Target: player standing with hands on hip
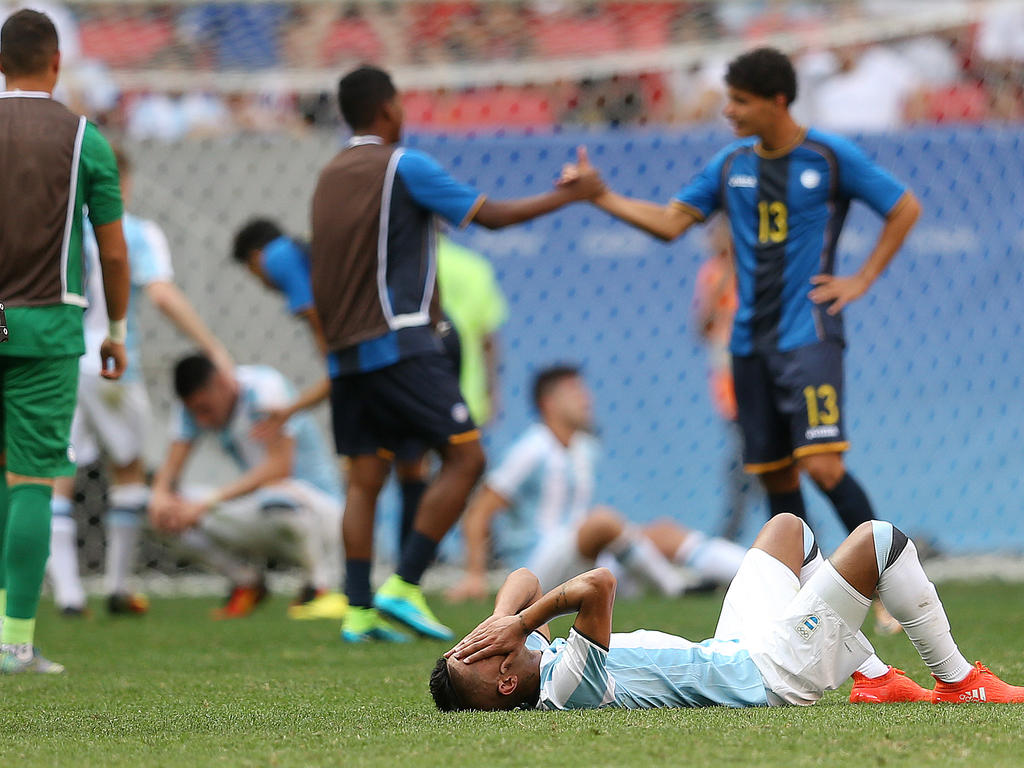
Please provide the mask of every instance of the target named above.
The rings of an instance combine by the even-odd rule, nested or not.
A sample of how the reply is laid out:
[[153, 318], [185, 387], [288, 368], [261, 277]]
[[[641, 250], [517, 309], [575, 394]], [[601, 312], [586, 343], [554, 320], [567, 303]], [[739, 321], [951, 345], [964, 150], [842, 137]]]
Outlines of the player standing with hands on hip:
[[[864, 295], [889, 264], [920, 215], [920, 205], [911, 191], [870, 160], [849, 140], [798, 125], [788, 110], [797, 93], [796, 75], [789, 59], [776, 49], [760, 48], [741, 55], [730, 63], [725, 77], [728, 98], [723, 112], [740, 138], [720, 151], [667, 206], [629, 198], [605, 189], [591, 201], [602, 210], [665, 241], [672, 241], [719, 209], [727, 213], [735, 249], [739, 302], [730, 343], [739, 423], [744, 436], [744, 469], [759, 477], [767, 493], [772, 516], [785, 512], [807, 517], [798, 479], [803, 470], [827, 497], [849, 531], [876, 517], [865, 491], [844, 465], [843, 454], [849, 447], [843, 424], [843, 354], [845, 343], [841, 309]], [[834, 275], [838, 239], [852, 201], [859, 199], [885, 220], [874, 248], [855, 275]], [[598, 173], [587, 161], [563, 170], [564, 183], [591, 182]]]
[[[436, 279], [437, 216], [459, 227], [475, 221], [492, 230], [523, 222], [593, 196], [601, 189], [597, 178], [567, 183], [551, 191], [519, 200], [494, 201], [452, 178], [427, 154], [401, 147], [403, 114], [400, 96], [386, 71], [364, 66], [347, 74], [338, 84], [341, 114], [355, 135], [322, 172], [312, 199], [311, 271], [314, 300], [330, 354], [332, 420], [338, 454], [350, 457], [343, 536], [346, 559], [346, 592], [351, 606], [341, 631], [344, 641], [405, 639], [376, 614], [377, 609], [428, 638], [449, 639], [453, 633], [436, 619], [422, 596], [419, 584], [443, 537], [457, 520], [486, 463], [477, 431], [459, 389], [458, 370], [444, 353], [435, 327], [441, 318]], [[396, 571], [373, 596], [370, 585], [375, 506], [396, 448], [411, 437], [439, 450], [441, 470], [424, 494]]]
[[82, 316], [85, 303], [82, 249], [83, 207], [87, 207], [98, 244], [110, 330], [100, 349], [103, 377], [117, 380], [125, 369], [126, 314], [130, 287], [127, 251], [121, 223], [123, 208], [114, 151], [94, 126], [51, 99], [61, 64], [56, 30], [47, 15], [24, 9], [10, 16], [0, 31], [0, 65], [7, 87], [0, 95], [0, 269], [0, 286], [9, 334], [0, 348], [0, 414], [6, 475], [0, 475], [0, 635], [0, 673], [60, 673], [64, 667], [40, 657], [34, 646], [35, 619], [50, 542], [50, 502], [55, 478], [74, 474], [75, 464], [69, 441], [77, 394], [78, 360], [84, 349]]

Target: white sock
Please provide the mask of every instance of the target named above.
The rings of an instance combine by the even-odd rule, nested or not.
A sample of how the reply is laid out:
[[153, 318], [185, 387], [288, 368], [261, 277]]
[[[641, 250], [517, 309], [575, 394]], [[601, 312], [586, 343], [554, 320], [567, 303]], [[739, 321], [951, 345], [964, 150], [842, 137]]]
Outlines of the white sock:
[[[799, 576], [801, 587], [809, 581], [825, 562], [810, 527], [804, 521], [804, 562]], [[890, 667], [875, 654], [873, 654], [856, 670], [867, 678], [876, 678], [885, 675]], [[859, 630], [857, 634], [859, 640], [867, 647], [872, 647], [869, 641]]]
[[679, 596], [685, 589], [685, 580], [647, 537], [633, 529], [628, 529], [610, 544], [607, 548], [624, 567], [648, 581], [664, 594], [670, 596]]
[[254, 586], [260, 582], [260, 571], [216, 544], [206, 532], [200, 529], [193, 528], [184, 532], [180, 537], [179, 541], [184, 549], [212, 569], [228, 578], [236, 586]]
[[134, 569], [144, 510], [148, 500], [149, 492], [147, 486], [140, 484], [113, 486], [110, 493], [111, 508], [106, 517], [106, 529], [105, 590], [108, 595], [127, 593], [125, 582]]
[[676, 564], [691, 568], [702, 576], [720, 584], [729, 585], [738, 570], [747, 550], [736, 543], [717, 537], [709, 537], [699, 531], [690, 531], [675, 553], [673, 560]]
[[77, 554], [77, 523], [71, 516], [72, 508], [71, 500], [64, 497], [53, 496], [51, 502], [52, 517], [50, 555], [45, 569], [53, 586], [55, 602], [59, 608], [74, 608], [79, 609], [85, 607], [86, 597], [79, 573], [79, 564]]
[[972, 668], [953, 640], [948, 619], [934, 587], [921, 567], [915, 544], [888, 522], [872, 521], [879, 576], [877, 591], [883, 605], [903, 627], [905, 632], [932, 673], [936, 678], [950, 683], [962, 681]]

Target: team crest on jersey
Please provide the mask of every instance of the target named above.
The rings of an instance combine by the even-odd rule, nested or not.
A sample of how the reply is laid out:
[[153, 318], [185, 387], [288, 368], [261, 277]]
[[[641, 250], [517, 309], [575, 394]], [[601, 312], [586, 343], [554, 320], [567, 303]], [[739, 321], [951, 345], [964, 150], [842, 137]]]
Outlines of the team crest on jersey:
[[757, 188], [757, 179], [755, 176], [746, 174], [736, 174], [729, 177], [728, 184], [729, 187], [738, 188]]
[[800, 182], [803, 187], [807, 189], [815, 189], [821, 184], [821, 173], [814, 169], [805, 169], [800, 175]]
[[459, 423], [465, 423], [469, 418], [469, 413], [468, 408], [465, 404], [460, 402], [452, 407], [451, 415], [454, 420]]
[[818, 616], [813, 614], [805, 617], [800, 622], [795, 628], [797, 632], [803, 639], [808, 640], [820, 624], [820, 620]]

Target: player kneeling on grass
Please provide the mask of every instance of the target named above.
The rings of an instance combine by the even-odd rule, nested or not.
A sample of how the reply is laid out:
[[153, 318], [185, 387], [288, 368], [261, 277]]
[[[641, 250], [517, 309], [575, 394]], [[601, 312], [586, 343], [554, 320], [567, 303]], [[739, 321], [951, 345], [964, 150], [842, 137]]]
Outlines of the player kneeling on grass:
[[[181, 402], [174, 420], [174, 437], [166, 458], [153, 483], [149, 517], [157, 530], [177, 534], [182, 548], [231, 580], [233, 587], [226, 605], [215, 614], [219, 619], [245, 616], [267, 595], [260, 567], [252, 565], [252, 557], [282, 557], [303, 566], [312, 594], [301, 617], [342, 618], [346, 604], [342, 595], [328, 591], [338, 580], [340, 568], [340, 522], [343, 499], [336, 468], [323, 438], [309, 414], [294, 415], [283, 427], [257, 441], [250, 433], [268, 409], [285, 407], [296, 393], [285, 377], [268, 366], [239, 366], [232, 375], [217, 369], [207, 357], [194, 354], [179, 361], [174, 372], [175, 391]], [[225, 453], [237, 463], [243, 474], [197, 502], [176, 491], [178, 481], [199, 437], [214, 434]]]
[[[429, 685], [437, 706], [443, 710], [569, 709], [808, 705], [872, 661], [877, 668], [874, 679], [856, 673], [851, 701], [1024, 702], [1024, 688], [1008, 685], [979, 663], [972, 667], [956, 647], [940, 600], [920, 565], [915, 544], [889, 522], [871, 521], [858, 526], [828, 561], [823, 561], [808, 527], [796, 516], [782, 513], [765, 524], [727, 592], [714, 637], [699, 644], [664, 633], [642, 630], [621, 634], [611, 632], [616, 581], [608, 569], [588, 571], [542, 596], [536, 578], [524, 568], [512, 574], [498, 593], [494, 613], [436, 663]], [[860, 630], [876, 590], [885, 606], [897, 618], [937, 681], [929, 692], [879, 660]], [[577, 615], [568, 638], [551, 641], [547, 621], [569, 612]]]

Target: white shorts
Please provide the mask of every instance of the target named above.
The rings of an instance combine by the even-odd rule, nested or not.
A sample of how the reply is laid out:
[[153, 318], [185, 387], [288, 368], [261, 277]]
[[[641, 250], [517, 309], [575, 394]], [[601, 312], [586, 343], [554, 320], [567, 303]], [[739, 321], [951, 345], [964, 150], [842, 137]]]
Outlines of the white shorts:
[[873, 652], [834, 610], [817, 594], [800, 586], [798, 577], [780, 561], [760, 549], [750, 549], [746, 555], [726, 595], [715, 636], [716, 639], [738, 639], [748, 650], [761, 673], [772, 705], [808, 705], [817, 702], [823, 691], [838, 688]]
[[117, 466], [124, 466], [141, 457], [150, 415], [150, 404], [142, 381], [118, 382], [104, 379], [97, 375], [86, 374], [79, 377], [77, 405], [72, 423], [71, 442], [75, 452], [75, 461], [80, 466], [91, 464], [99, 459], [103, 452]]
[[[234, 551], [251, 555], [278, 557], [303, 566], [315, 586], [334, 589], [340, 581], [341, 561], [341, 541], [340, 537], [343, 503], [318, 488], [300, 480], [289, 479], [261, 489], [251, 494], [219, 504], [201, 520], [200, 527], [211, 537]], [[201, 498], [204, 494], [199, 488], [184, 491], [187, 498]], [[274, 508], [280, 508], [280, 514], [273, 512]]]
[[583, 557], [579, 552], [577, 539], [578, 525], [565, 525], [542, 534], [540, 540], [527, 559], [526, 567], [536, 575], [544, 591], [548, 591], [571, 578], [592, 568], [593, 562]]

